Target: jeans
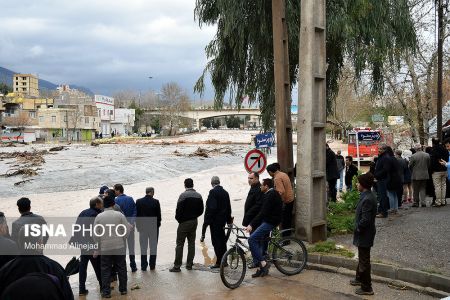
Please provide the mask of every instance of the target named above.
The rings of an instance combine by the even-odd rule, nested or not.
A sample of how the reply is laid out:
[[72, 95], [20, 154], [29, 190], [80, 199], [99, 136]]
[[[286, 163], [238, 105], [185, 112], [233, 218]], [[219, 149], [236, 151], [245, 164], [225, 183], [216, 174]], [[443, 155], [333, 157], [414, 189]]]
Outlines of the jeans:
[[[149, 231], [143, 231], [139, 232], [139, 238], [141, 254], [141, 269], [145, 270], [150, 263], [150, 267], [155, 267], [156, 263], [157, 247], [159, 235], [159, 227], [156, 232], [156, 236], [154, 236], [154, 232], [153, 230]], [[147, 258], [147, 249], [150, 248], [150, 260], [148, 263]]]
[[398, 209], [398, 200], [396, 191], [387, 190], [387, 197], [388, 195], [390, 209], [395, 211], [396, 210]]
[[248, 241], [254, 264], [259, 265], [261, 261], [265, 260], [263, 255], [266, 242], [265, 240], [269, 235], [275, 226], [268, 223], [263, 222], [249, 237]]
[[371, 248], [369, 247], [358, 247], [358, 259], [359, 257], [358, 265], [356, 271], [356, 280], [360, 282], [361, 282], [361, 289], [364, 291], [372, 291], [371, 277], [371, 273], [370, 252]]
[[197, 219], [194, 219], [181, 223], [178, 225], [176, 241], [176, 251], [174, 265], [175, 268], [180, 268], [182, 264], [184, 243], [187, 238], [188, 241], [188, 251], [186, 265], [188, 267], [192, 267], [195, 254], [195, 243], [197, 224]]
[[79, 290], [82, 291], [86, 290], [85, 284], [87, 277], [87, 269], [89, 261], [90, 261], [96, 275], [96, 277], [101, 287], [101, 274], [100, 270], [101, 264], [101, 259], [99, 255], [95, 258], [91, 255], [81, 255], [80, 257], [79, 274]]
[[[293, 227], [292, 224], [292, 214], [294, 203], [294, 201], [293, 201], [289, 203], [283, 203], [282, 214], [281, 229], [289, 229]], [[284, 232], [282, 234], [283, 237], [288, 236], [290, 236], [292, 232], [288, 231]]]
[[339, 186], [336, 181], [336, 189], [340, 191], [344, 190], [343, 189], [344, 175], [344, 170], [343, 168], [340, 172], [339, 170]]
[[110, 294], [111, 292], [110, 284], [111, 280], [111, 272], [113, 264], [118, 273], [119, 281], [119, 291], [122, 292], [127, 291], [127, 279], [126, 260], [125, 255], [101, 255], [101, 267], [102, 289], [102, 294]]
[[378, 209], [378, 213], [382, 214], [385, 218], [388, 214], [389, 205], [389, 201], [387, 193], [387, 181], [386, 179], [382, 179], [378, 181], [377, 182], [377, 193], [379, 204]]
[[134, 269], [136, 268], [135, 257], [135, 232], [134, 228], [133, 228], [127, 238], [127, 242], [129, 254], [130, 266], [133, 270]]

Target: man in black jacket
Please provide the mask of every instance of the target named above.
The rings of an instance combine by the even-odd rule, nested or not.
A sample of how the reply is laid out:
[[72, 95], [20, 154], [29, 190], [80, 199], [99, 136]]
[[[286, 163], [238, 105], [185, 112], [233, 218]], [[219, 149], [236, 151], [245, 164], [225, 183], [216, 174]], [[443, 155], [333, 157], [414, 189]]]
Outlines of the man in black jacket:
[[352, 189], [352, 185], [353, 177], [357, 175], [358, 173], [358, 169], [353, 163], [353, 158], [350, 156], [346, 156], [345, 161], [345, 179], [346, 191], [351, 191]]
[[447, 172], [447, 168], [440, 163], [441, 159], [448, 163], [449, 157], [449, 153], [440, 143], [439, 139], [433, 137], [432, 142], [432, 149], [430, 155], [431, 162], [430, 167], [432, 175], [432, 179], [435, 191], [436, 199], [433, 205], [434, 207], [438, 207], [445, 204], [446, 200], [446, 186]]
[[[93, 250], [95, 243], [92, 237], [88, 234], [84, 234], [82, 230], [75, 232], [73, 237], [70, 239], [69, 244], [72, 244], [76, 247], [81, 249], [80, 263], [79, 268], [79, 295], [87, 295], [88, 293], [85, 284], [87, 277], [87, 270], [88, 264], [90, 261], [93, 268], [100, 286], [101, 288], [101, 260], [97, 253]], [[83, 210], [79, 215], [75, 223], [83, 228], [89, 228], [94, 225], [95, 217], [102, 212], [103, 206], [103, 200], [98, 196], [91, 199], [89, 203], [90, 204], [90, 208]]]
[[[270, 265], [265, 260], [263, 256], [265, 245], [265, 240], [273, 229], [280, 224], [282, 217], [282, 210], [283, 204], [280, 194], [273, 189], [273, 183], [272, 179], [264, 179], [260, 189], [264, 193], [262, 207], [259, 213], [250, 223], [245, 230], [251, 234], [248, 240], [254, 263], [260, 267], [252, 277], [262, 277], [268, 274]], [[254, 230], [257, 224], [261, 224]]]
[[389, 179], [389, 175], [391, 171], [391, 160], [390, 156], [387, 151], [388, 147], [386, 144], [380, 144], [378, 151], [379, 155], [375, 166], [375, 170], [374, 174], [373, 174], [377, 181], [377, 192], [378, 200], [379, 204], [377, 217], [382, 218], [386, 218], [388, 214], [389, 205], [389, 201], [387, 193], [387, 187]]
[[[242, 223], [243, 227], [247, 227], [253, 219], [259, 212], [261, 208], [261, 199], [263, 194], [260, 188], [261, 185], [259, 181], [259, 173], [253, 172], [248, 175], [248, 182], [250, 186], [250, 190], [249, 191], [245, 202], [244, 211], [244, 217]], [[256, 224], [255, 231], [259, 224]]]
[[358, 249], [358, 254], [359, 262], [356, 271], [356, 278], [350, 281], [350, 284], [356, 286], [362, 286], [354, 292], [359, 295], [374, 295], [371, 283], [371, 275], [370, 252], [376, 232], [375, 219], [377, 212], [377, 203], [375, 195], [371, 191], [374, 180], [372, 173], [367, 173], [358, 177], [358, 191], [361, 192], [359, 201], [356, 209], [355, 224], [353, 243]]
[[[157, 247], [159, 235], [159, 230], [161, 223], [161, 210], [159, 200], [153, 198], [154, 194], [154, 188], [149, 186], [146, 190], [146, 195], [142, 198], [136, 201], [137, 216], [136, 223], [136, 227], [139, 234], [139, 238], [141, 253], [141, 270], [146, 272], [148, 264], [150, 266], [150, 270], [154, 270], [156, 265]], [[150, 244], [150, 262], [147, 261], [147, 249]]]
[[187, 238], [188, 241], [188, 252], [186, 266], [186, 270], [192, 270], [193, 262], [195, 254], [195, 245], [196, 231], [198, 223], [197, 218], [203, 214], [204, 207], [201, 195], [193, 189], [194, 186], [192, 178], [188, 178], [184, 180], [184, 185], [187, 190], [180, 195], [177, 203], [175, 219], [178, 221], [179, 225], [177, 230], [176, 247], [176, 252], [174, 266], [168, 271], [173, 272], [180, 272], [182, 263], [184, 243]]
[[211, 269], [219, 268], [223, 256], [226, 251], [226, 238], [224, 228], [225, 224], [231, 222], [231, 206], [228, 192], [221, 187], [219, 177], [213, 176], [211, 180], [211, 184], [213, 187], [210, 191], [206, 202], [206, 206], [204, 218], [204, 222], [210, 226], [211, 239], [216, 257], [216, 261], [215, 265], [211, 266]]
[[336, 186], [337, 180], [339, 177], [338, 167], [335, 153], [332, 151], [328, 144], [326, 144], [326, 179], [328, 183], [328, 197], [332, 202], [336, 202], [337, 192]]

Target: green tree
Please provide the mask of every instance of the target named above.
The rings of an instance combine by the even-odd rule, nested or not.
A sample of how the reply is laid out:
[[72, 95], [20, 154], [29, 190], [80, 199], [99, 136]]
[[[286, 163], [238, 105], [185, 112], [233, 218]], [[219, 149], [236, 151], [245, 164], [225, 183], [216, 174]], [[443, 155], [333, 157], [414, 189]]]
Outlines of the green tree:
[[5, 96], [9, 93], [13, 91], [13, 89], [8, 85], [4, 83], [0, 82], [0, 94], [3, 94]]
[[202, 125], [207, 128], [211, 128], [212, 126], [212, 122], [211, 118], [207, 118], [202, 120]]
[[130, 104], [128, 108], [131, 109], [135, 109], [135, 124], [133, 130], [136, 133], [138, 133], [140, 129], [141, 121], [143, 118], [144, 114], [144, 110], [138, 107], [134, 99]]
[[[244, 95], [260, 103], [263, 125], [266, 130], [273, 127], [274, 113], [274, 81], [271, 0], [196, 0], [195, 16], [200, 26], [217, 25], [217, 32], [214, 38], [206, 47], [206, 54], [209, 60], [202, 74], [195, 85], [195, 91], [202, 93], [205, 87], [205, 77], [209, 72], [215, 91], [215, 109], [223, 106], [225, 95], [230, 92], [230, 102], [234, 101], [239, 108]], [[338, 82], [345, 60], [352, 64], [356, 76], [359, 80], [365, 71], [370, 71], [370, 79], [373, 93], [382, 94], [384, 85], [384, 67], [387, 62], [391, 64], [400, 61], [400, 56], [407, 51], [415, 48], [416, 36], [407, 0], [326, 0], [327, 10], [327, 90], [327, 111], [331, 113], [332, 101], [338, 91]], [[292, 88], [296, 83], [298, 71], [299, 51], [300, 0], [286, 0], [286, 20], [288, 25], [290, 72], [290, 82]]]

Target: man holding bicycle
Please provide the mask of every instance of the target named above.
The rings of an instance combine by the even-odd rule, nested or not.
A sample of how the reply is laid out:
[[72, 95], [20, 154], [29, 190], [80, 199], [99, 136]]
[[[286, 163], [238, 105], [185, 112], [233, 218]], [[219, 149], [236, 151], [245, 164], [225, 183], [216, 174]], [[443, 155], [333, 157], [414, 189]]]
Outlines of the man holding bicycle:
[[[260, 267], [255, 274], [252, 275], [253, 278], [266, 276], [268, 274], [270, 265], [265, 259], [263, 255], [264, 246], [266, 242], [265, 240], [273, 229], [280, 224], [282, 217], [282, 211], [283, 203], [279, 194], [273, 188], [273, 180], [268, 178], [263, 180], [261, 187], [261, 190], [264, 194], [262, 198], [262, 206], [260, 211], [256, 217], [255, 216], [245, 230], [251, 234], [248, 240], [253, 259], [255, 265], [259, 265]], [[252, 230], [257, 227], [253, 233]], [[260, 227], [256, 225], [261, 224]]]

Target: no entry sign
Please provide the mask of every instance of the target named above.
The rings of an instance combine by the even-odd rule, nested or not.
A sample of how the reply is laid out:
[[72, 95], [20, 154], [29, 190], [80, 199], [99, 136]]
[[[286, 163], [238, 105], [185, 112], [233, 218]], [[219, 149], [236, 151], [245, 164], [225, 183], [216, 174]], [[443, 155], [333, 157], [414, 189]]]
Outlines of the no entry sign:
[[265, 169], [267, 164], [267, 160], [263, 152], [259, 150], [255, 149], [250, 151], [246, 154], [244, 161], [244, 164], [245, 168], [248, 173], [254, 172], [258, 172], [260, 175]]

